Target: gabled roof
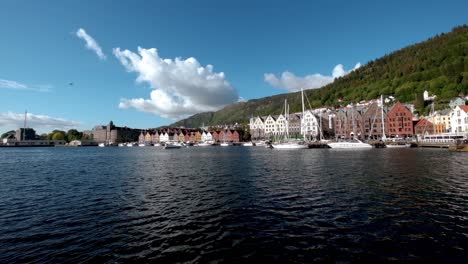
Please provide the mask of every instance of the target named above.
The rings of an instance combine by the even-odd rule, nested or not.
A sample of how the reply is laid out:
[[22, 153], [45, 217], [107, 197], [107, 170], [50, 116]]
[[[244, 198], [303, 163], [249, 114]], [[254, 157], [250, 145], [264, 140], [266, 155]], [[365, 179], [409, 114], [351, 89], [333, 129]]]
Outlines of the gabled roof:
[[429, 121], [426, 119], [422, 119], [414, 126], [433, 126], [433, 123]]
[[460, 109], [461, 109], [466, 113], [468, 113], [468, 105], [463, 105], [458, 107], [460, 107]]

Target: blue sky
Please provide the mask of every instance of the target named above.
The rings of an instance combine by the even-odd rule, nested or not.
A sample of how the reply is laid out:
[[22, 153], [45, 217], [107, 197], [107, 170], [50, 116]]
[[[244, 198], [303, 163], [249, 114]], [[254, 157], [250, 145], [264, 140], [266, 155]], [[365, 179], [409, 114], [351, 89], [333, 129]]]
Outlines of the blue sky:
[[[227, 103], [294, 91], [301, 87], [314, 88], [332, 81], [334, 76], [343, 76], [355, 67], [393, 51], [424, 40], [436, 34], [450, 31], [454, 26], [468, 23], [468, 1], [376, 1], [254, 1], [153, 1], [25, 1], [2, 0], [0, 7], [0, 133], [22, 124], [21, 115], [26, 108], [31, 114], [30, 125], [40, 132], [61, 128], [77, 127], [80, 131], [113, 120], [117, 125], [142, 128], [171, 124], [176, 119], [200, 111], [217, 109]], [[76, 35], [80, 28], [99, 45], [105, 59], [100, 58], [94, 50], [86, 48], [86, 40]]]

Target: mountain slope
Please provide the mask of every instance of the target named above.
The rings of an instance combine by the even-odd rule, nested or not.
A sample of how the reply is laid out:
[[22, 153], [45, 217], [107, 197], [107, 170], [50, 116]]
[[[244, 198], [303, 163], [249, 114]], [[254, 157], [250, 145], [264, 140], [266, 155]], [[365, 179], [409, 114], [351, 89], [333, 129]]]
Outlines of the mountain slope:
[[[468, 26], [464, 25], [454, 28], [451, 32], [438, 35], [423, 42], [409, 46], [370, 62], [358, 69], [343, 77], [337, 79], [332, 83], [319, 89], [309, 90], [306, 93], [312, 107], [327, 106], [337, 106], [359, 101], [377, 98], [381, 94], [394, 96], [402, 102], [409, 102], [415, 100], [415, 94], [421, 94], [426, 89], [432, 94], [437, 95], [437, 101], [438, 105], [446, 103], [452, 98], [461, 93], [468, 94]], [[198, 114], [170, 125], [177, 126], [197, 127], [203, 124], [207, 125], [245, 123], [252, 116], [274, 114], [279, 114], [287, 97], [292, 112], [300, 111], [300, 93], [291, 93], [272, 96], [229, 105], [216, 112]]]

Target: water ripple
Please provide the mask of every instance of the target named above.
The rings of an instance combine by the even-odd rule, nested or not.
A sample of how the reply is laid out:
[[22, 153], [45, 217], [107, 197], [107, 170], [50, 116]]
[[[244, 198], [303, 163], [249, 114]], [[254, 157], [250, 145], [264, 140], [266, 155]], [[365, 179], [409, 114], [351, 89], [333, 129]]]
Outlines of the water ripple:
[[187, 262], [194, 263], [217, 262], [282, 262], [289, 263], [320, 262], [415, 261], [460, 262], [466, 259], [468, 244], [468, 169], [466, 153], [449, 153], [444, 150], [400, 149], [375, 149], [361, 152], [320, 149], [306, 151], [280, 152], [266, 148], [196, 148], [168, 151], [151, 148], [84, 148], [0, 149], [0, 163], [2, 170], [0, 184], [0, 263], [23, 262], [39, 263], [50, 262]]

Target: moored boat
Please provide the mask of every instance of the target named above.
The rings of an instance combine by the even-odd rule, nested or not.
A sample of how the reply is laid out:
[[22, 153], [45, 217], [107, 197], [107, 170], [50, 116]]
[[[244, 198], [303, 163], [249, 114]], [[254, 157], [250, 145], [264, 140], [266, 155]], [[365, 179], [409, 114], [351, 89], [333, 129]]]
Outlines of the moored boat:
[[271, 145], [273, 149], [308, 149], [308, 143], [307, 145], [304, 141], [300, 141], [298, 142], [288, 142], [273, 144]]
[[180, 144], [176, 143], [166, 143], [164, 147], [162, 148], [167, 149], [180, 149], [182, 146]]
[[453, 143], [455, 144], [450, 145], [448, 149], [451, 151], [464, 152], [468, 152], [468, 139], [464, 139], [466, 140], [457, 140]]
[[331, 142], [327, 144], [330, 148], [335, 149], [371, 149], [372, 147], [372, 145], [368, 144], [356, 139], [348, 141]]
[[411, 147], [411, 144], [410, 143], [402, 142], [394, 142], [392, 143], [387, 143], [384, 145], [388, 148], [407, 148]]

